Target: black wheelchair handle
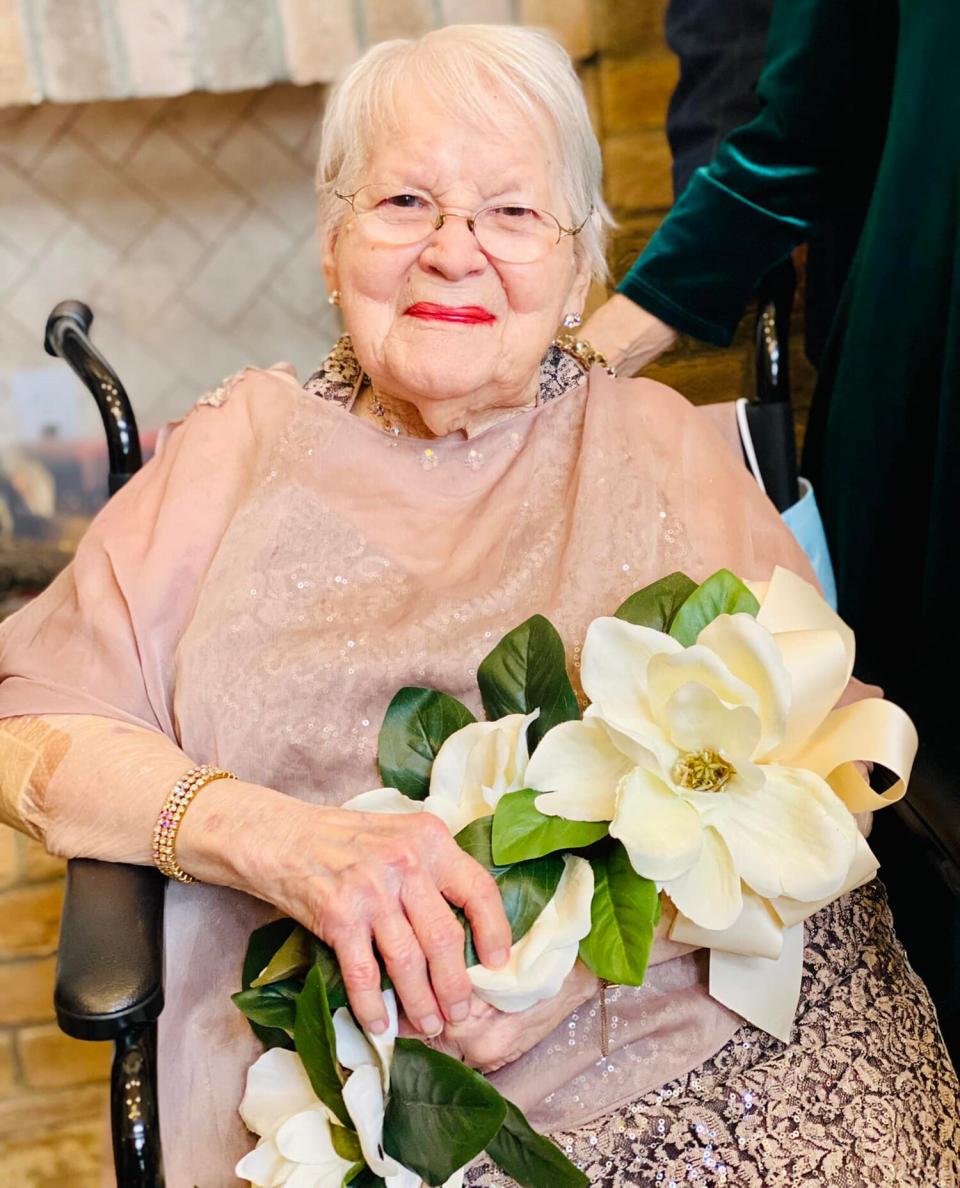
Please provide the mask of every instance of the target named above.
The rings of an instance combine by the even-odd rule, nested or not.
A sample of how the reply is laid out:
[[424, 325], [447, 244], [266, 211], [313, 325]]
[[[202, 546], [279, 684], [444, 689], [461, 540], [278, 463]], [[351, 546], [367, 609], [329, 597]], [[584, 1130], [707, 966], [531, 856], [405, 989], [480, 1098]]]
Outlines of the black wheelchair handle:
[[83, 335], [87, 335], [94, 319], [93, 311], [85, 303], [74, 300], [66, 300], [57, 304], [51, 312], [46, 323], [44, 345], [48, 354], [58, 357], [63, 357], [62, 345], [64, 332], [71, 327], [78, 328]]
[[757, 311], [754, 335], [755, 357], [755, 402], [762, 404], [790, 402], [789, 346], [791, 317], [796, 285], [796, 273], [792, 261], [788, 258], [775, 267], [761, 281], [757, 295]]
[[77, 300], [67, 300], [57, 304], [49, 315], [45, 328], [44, 347], [48, 354], [64, 359], [94, 397], [100, 413], [107, 439], [109, 463], [109, 494], [114, 494], [143, 464], [138, 432], [132, 406], [119, 377], [91, 341], [89, 332], [94, 316], [89, 306]]

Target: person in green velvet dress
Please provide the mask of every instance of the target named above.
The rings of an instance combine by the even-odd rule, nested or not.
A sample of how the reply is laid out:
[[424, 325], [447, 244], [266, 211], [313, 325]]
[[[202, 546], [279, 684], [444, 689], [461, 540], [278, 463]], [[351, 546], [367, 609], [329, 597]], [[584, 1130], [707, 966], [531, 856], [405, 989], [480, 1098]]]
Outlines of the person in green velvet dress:
[[[960, 580], [960, 82], [960, 2], [944, 0], [779, 0], [774, 9], [766, 63], [758, 85], [761, 113], [726, 138], [712, 164], [698, 172], [612, 298], [587, 323], [583, 335], [624, 371], [638, 370], [672, 342], [675, 330], [721, 346], [727, 344], [760, 277], [815, 232], [824, 217], [866, 217], [821, 366], [804, 453], [803, 471], [815, 484], [837, 575], [840, 612], [858, 632], [859, 675], [884, 685], [889, 695], [920, 715], [930, 694], [937, 700], [960, 652], [952, 608]], [[874, 153], [878, 138], [883, 141], [878, 170]]]

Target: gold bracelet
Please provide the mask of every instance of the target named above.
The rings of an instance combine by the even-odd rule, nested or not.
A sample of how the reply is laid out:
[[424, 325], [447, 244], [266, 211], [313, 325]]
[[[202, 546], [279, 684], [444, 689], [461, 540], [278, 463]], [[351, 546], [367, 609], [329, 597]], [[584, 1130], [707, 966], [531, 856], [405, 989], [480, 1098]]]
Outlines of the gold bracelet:
[[166, 798], [160, 812], [154, 829], [152, 849], [154, 863], [164, 876], [183, 883], [192, 883], [198, 881], [182, 869], [176, 859], [175, 842], [183, 815], [198, 792], [209, 783], [219, 779], [237, 779], [236, 775], [228, 771], [203, 764], [193, 768], [177, 781]]
[[616, 376], [616, 369], [610, 366], [604, 354], [592, 346], [588, 341], [577, 338], [574, 334], [565, 332], [557, 336], [554, 340], [554, 345], [567, 354], [575, 358], [586, 372], [596, 364], [604, 369], [612, 376]]

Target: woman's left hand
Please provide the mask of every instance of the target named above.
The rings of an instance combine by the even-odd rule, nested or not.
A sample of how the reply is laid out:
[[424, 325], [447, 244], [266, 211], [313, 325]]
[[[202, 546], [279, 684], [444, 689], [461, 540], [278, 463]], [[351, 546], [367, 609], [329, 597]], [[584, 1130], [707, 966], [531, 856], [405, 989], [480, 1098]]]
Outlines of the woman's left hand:
[[[578, 960], [557, 995], [545, 1000], [522, 1012], [508, 1013], [500, 1011], [474, 995], [468, 1017], [461, 1023], [447, 1023], [442, 1033], [428, 1041], [431, 1046], [485, 1073], [491, 1072], [517, 1059], [547, 1036], [570, 1014], [597, 992], [599, 979]], [[401, 1020], [401, 1034], [406, 1030]], [[412, 1028], [408, 1034], [419, 1035]]]

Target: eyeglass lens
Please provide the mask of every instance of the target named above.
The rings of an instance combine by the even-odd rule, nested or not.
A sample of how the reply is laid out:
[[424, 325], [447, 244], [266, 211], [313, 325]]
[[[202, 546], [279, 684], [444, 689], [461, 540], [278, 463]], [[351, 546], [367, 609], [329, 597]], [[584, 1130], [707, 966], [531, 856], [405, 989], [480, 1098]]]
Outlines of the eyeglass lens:
[[[370, 185], [362, 188], [354, 195], [353, 207], [365, 235], [378, 242], [400, 246], [411, 245], [427, 238], [437, 226], [441, 216], [440, 208], [430, 196], [417, 191]], [[554, 216], [532, 207], [517, 205], [487, 207], [473, 218], [473, 230], [479, 245], [485, 253], [504, 262], [528, 263], [544, 258], [561, 238], [561, 228]]]

